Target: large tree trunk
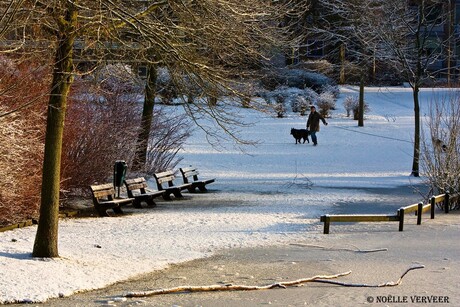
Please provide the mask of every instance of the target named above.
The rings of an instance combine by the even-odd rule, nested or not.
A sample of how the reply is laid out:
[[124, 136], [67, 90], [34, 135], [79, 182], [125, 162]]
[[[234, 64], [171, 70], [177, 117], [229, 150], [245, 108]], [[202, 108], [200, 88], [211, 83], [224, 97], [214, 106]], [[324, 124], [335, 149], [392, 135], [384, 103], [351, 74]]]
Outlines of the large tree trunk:
[[157, 69], [155, 65], [150, 65], [148, 68], [147, 77], [143, 110], [141, 121], [141, 125], [140, 130], [137, 141], [137, 145], [135, 157], [133, 163], [133, 170], [141, 170], [145, 165], [147, 158], [148, 143], [151, 127], [155, 102], [156, 90]]
[[413, 88], [414, 111], [414, 147], [413, 158], [412, 171], [411, 175], [415, 177], [419, 177], [419, 171], [420, 149], [420, 117], [419, 94], [419, 86], [415, 85]]
[[61, 157], [62, 141], [67, 100], [68, 95], [72, 81], [72, 73], [73, 69], [72, 52], [75, 36], [75, 29], [77, 18], [77, 13], [75, 5], [70, 2], [66, 2], [67, 8], [66, 16], [60, 19], [60, 29], [55, 59], [52, 86], [48, 107], [47, 122], [43, 168], [40, 213], [39, 222], [33, 249], [33, 257], [59, 257], [58, 250], [58, 225]]

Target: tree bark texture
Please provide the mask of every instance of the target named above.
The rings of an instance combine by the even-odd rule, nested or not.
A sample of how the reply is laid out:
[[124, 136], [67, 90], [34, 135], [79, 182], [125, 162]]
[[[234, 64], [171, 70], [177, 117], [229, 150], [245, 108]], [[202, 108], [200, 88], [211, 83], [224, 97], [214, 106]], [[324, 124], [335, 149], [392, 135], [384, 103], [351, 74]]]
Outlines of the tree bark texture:
[[420, 149], [420, 117], [419, 94], [419, 86], [415, 85], [413, 89], [414, 111], [414, 147], [413, 158], [412, 171], [411, 175], [415, 177], [419, 177], [419, 171]]
[[147, 160], [147, 154], [149, 137], [153, 118], [153, 114], [155, 102], [156, 91], [157, 69], [155, 65], [149, 65], [147, 75], [147, 79], [145, 91], [145, 95], [143, 107], [143, 111], [141, 121], [141, 125], [138, 137], [136, 147], [137, 145], [135, 156], [133, 162], [133, 169], [140, 170], [144, 167]]
[[75, 4], [66, 1], [66, 12], [65, 16], [58, 16], [57, 19], [60, 28], [55, 58], [52, 87], [48, 105], [47, 121], [42, 181], [40, 213], [39, 222], [34, 244], [33, 253], [33, 257], [59, 257], [58, 250], [58, 225], [59, 203], [60, 181], [60, 172], [62, 141], [67, 98], [72, 81], [72, 73], [73, 69], [72, 52], [75, 36], [75, 30], [77, 19], [77, 12]]
[[359, 108], [358, 121], [358, 125], [359, 127], [363, 127], [364, 125], [364, 77], [362, 76], [360, 80], [359, 102]]

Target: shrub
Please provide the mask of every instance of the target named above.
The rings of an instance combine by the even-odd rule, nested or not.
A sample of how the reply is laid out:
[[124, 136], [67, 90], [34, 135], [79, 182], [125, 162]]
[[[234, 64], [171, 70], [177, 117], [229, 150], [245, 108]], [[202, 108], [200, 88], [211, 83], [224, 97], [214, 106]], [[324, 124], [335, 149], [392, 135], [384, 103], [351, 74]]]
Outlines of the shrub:
[[278, 95], [274, 98], [276, 99], [276, 103], [274, 107], [275, 112], [277, 113], [277, 117], [279, 118], [283, 118], [284, 117], [286, 112], [285, 101], [285, 97], [282, 95]]
[[295, 112], [301, 112], [299, 113], [303, 116], [305, 115], [309, 105], [310, 105], [307, 101], [303, 96], [299, 94], [293, 99], [292, 106], [292, 111]]
[[331, 93], [336, 100], [338, 98], [340, 94], [340, 90], [338, 86], [337, 85], [327, 84], [323, 86], [322, 85], [320, 92], [323, 93], [328, 92], [326, 93]]
[[[344, 107], [346, 111], [347, 117], [349, 117], [351, 113], [352, 111], [353, 113], [353, 119], [358, 121], [359, 117], [359, 100], [358, 96], [352, 95], [348, 95], [350, 96], [345, 97], [343, 104]], [[370, 109], [367, 103], [365, 101], [364, 103], [364, 113], [368, 112]]]
[[31, 63], [17, 63], [6, 57], [0, 55], [0, 116], [0, 169], [2, 170], [0, 178], [0, 226], [8, 225], [32, 218], [37, 218], [40, 201], [40, 194], [43, 156], [46, 106], [48, 86], [50, 75], [46, 67]]
[[318, 93], [320, 93], [322, 87], [328, 84], [333, 85], [336, 83], [333, 80], [322, 74], [299, 69], [287, 69], [285, 68], [272, 71], [265, 73], [264, 77], [261, 79], [261, 83], [264, 88], [268, 90], [274, 90], [280, 86], [293, 87], [301, 89], [310, 88], [314, 90]]
[[320, 94], [317, 103], [318, 109], [319, 107], [319, 112], [322, 116], [327, 117], [330, 115], [330, 111], [335, 109], [336, 108], [334, 95], [329, 92], [325, 92]]
[[329, 75], [333, 74], [334, 70], [334, 65], [328, 61], [323, 59], [321, 60], [307, 60], [302, 62], [295, 66], [298, 66], [306, 70], [318, 72], [325, 75]]
[[[67, 196], [87, 194], [86, 188], [88, 184], [110, 182], [113, 169], [113, 165], [116, 160], [124, 160], [130, 165], [132, 160], [137, 138], [138, 124], [140, 116], [140, 109], [132, 102], [126, 102], [127, 96], [122, 94], [124, 90], [109, 93], [94, 92], [91, 99], [73, 99], [69, 100], [64, 132], [61, 170], [62, 182], [61, 187]], [[84, 84], [78, 84], [78, 90], [86, 91]], [[74, 97], [78, 97], [78, 93], [74, 92]]]
[[[97, 84], [104, 90], [109, 93], [114, 92], [118, 94], [122, 94], [124, 93], [129, 94], [142, 92], [143, 88], [143, 82], [138, 76], [132, 69], [130, 65], [114, 64], [109, 64], [104, 66], [97, 72], [96, 77]], [[120, 87], [121, 82], [124, 86]]]
[[[282, 101], [284, 108], [284, 112], [286, 112], [285, 104], [290, 104], [292, 112], [299, 112], [306, 111], [307, 106], [312, 104], [316, 104], [318, 98], [318, 94], [314, 91], [308, 88], [302, 89], [294, 88], [290, 88], [283, 86], [278, 88], [273, 91], [265, 91], [258, 94], [269, 104], [278, 102]], [[302, 109], [305, 108], [305, 110]]]
[[[113, 75], [111, 91], [104, 91], [102, 85], [98, 87], [82, 80], [76, 80], [73, 87], [72, 98], [69, 102], [66, 120], [66, 128], [64, 132], [62, 171], [62, 186], [68, 196], [86, 194], [88, 184], [111, 181], [113, 173], [113, 165], [116, 160], [123, 160], [127, 162], [129, 172], [135, 152], [140, 124], [142, 104], [138, 102], [138, 92], [131, 92], [125, 86], [125, 78], [117, 78]], [[153, 123], [149, 140], [149, 149], [145, 171], [148, 175], [153, 168], [165, 168], [177, 162], [176, 154], [189, 135], [187, 126], [183, 120], [176, 117], [172, 121], [170, 116], [155, 109]]]
[[[6, 117], [0, 117], [0, 166], [2, 173], [0, 180], [0, 226], [2, 226], [28, 219], [37, 217], [40, 200], [41, 174], [43, 154], [42, 131], [41, 127], [34, 127], [36, 123], [34, 119], [20, 112]], [[41, 115], [34, 112], [29, 111], [30, 115], [43, 119]], [[0, 114], [5, 112], [5, 107], [0, 107]]]
[[[446, 193], [444, 192], [455, 193], [460, 193], [460, 182], [458, 174], [460, 173], [460, 98], [458, 95], [432, 102], [428, 116], [429, 137], [422, 139], [422, 164], [427, 182], [431, 187], [432, 194]], [[456, 207], [459, 208], [459, 202], [450, 204], [451, 209]]]
[[172, 103], [173, 99], [177, 98], [179, 95], [175, 85], [167, 68], [158, 68], [157, 73], [157, 81], [156, 85], [157, 89], [157, 94], [162, 97], [161, 103], [168, 105]]
[[179, 151], [192, 132], [190, 129], [192, 123], [190, 121], [185, 115], [179, 115], [169, 114], [163, 109], [156, 109], [153, 120], [151, 133], [150, 133], [145, 170], [146, 173], [153, 176], [154, 173], [173, 168], [183, 159], [177, 156]]

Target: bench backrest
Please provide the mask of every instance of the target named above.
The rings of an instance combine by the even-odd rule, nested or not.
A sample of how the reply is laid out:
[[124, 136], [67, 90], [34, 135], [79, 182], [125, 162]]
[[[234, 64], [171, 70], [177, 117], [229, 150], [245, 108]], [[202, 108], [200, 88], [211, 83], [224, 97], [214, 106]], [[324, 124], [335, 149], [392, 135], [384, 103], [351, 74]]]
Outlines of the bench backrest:
[[188, 183], [188, 178], [193, 177], [194, 182], [195, 181], [199, 180], [198, 179], [199, 172], [193, 167], [187, 167], [183, 168], [180, 168], [180, 170], [182, 174], [184, 183]]
[[164, 171], [166, 172], [155, 173], [154, 176], [159, 187], [160, 189], [162, 184], [167, 182], [169, 186], [173, 186], [173, 180], [176, 178], [174, 172], [172, 171]]
[[90, 187], [92, 193], [94, 198], [98, 199], [106, 197], [107, 199], [112, 200], [115, 194], [115, 190], [114, 189], [113, 184], [109, 183], [108, 184], [92, 185]]
[[138, 177], [140, 178], [128, 179], [124, 180], [127, 190], [135, 190], [139, 189], [141, 190], [147, 188], [148, 188], [147, 182], [146, 181], [144, 177]]

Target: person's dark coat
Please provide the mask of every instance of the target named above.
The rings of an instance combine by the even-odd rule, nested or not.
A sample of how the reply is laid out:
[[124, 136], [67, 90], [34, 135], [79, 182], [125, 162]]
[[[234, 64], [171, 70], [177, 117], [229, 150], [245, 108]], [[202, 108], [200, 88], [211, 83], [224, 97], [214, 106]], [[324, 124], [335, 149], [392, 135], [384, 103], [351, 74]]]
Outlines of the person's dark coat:
[[315, 111], [310, 113], [307, 122], [307, 129], [310, 131], [316, 131], [316, 132], [320, 131], [320, 120], [322, 121], [324, 125], [327, 125], [327, 123], [322, 115]]

